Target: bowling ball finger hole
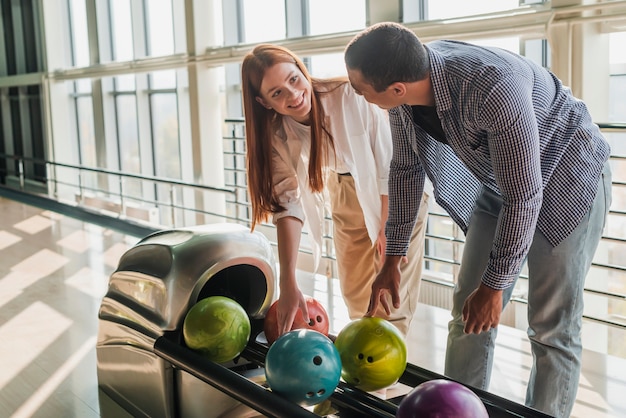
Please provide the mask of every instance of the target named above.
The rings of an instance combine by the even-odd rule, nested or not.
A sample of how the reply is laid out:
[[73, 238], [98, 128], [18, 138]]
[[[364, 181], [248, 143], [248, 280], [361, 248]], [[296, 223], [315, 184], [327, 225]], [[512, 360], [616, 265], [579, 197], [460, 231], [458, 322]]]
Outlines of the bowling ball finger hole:
[[322, 364], [322, 358], [319, 356], [315, 356], [313, 359], [313, 363], [318, 366]]
[[358, 359], [360, 360], [367, 359], [365, 360], [369, 363], [373, 363], [374, 361], [373, 357], [371, 356], [366, 357], [363, 353], [359, 353], [358, 355]]
[[311, 398], [316, 395], [319, 396], [323, 396], [326, 392], [326, 390], [324, 389], [320, 389], [316, 392], [307, 392], [306, 396], [307, 398]]

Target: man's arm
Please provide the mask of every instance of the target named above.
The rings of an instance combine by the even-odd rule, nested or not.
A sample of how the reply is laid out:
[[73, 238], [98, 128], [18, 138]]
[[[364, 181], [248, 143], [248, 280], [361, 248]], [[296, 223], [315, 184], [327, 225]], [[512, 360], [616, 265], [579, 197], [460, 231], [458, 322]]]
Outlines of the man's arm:
[[417, 216], [423, 192], [424, 178], [424, 173], [418, 158], [411, 146], [413, 131], [410, 118], [406, 119], [401, 108], [394, 108], [389, 112], [393, 143], [393, 155], [390, 168], [389, 181], [389, 192], [388, 219], [386, 225], [386, 256], [383, 265], [372, 286], [372, 292], [367, 315], [373, 315], [380, 303], [389, 314], [391, 308], [390, 303], [395, 307], [399, 307], [399, 300], [400, 264], [406, 254], [410, 239]]

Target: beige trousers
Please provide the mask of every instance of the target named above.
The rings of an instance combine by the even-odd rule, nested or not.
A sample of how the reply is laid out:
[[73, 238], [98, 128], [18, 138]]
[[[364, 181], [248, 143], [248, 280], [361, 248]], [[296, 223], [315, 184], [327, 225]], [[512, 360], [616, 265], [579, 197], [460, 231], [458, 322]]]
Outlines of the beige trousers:
[[[363, 213], [357, 198], [354, 180], [351, 176], [332, 173], [329, 177], [328, 186], [331, 201], [334, 243], [341, 291], [351, 319], [361, 318], [367, 311], [371, 294], [371, 287], [378, 270], [380, 257], [370, 239], [365, 223]], [[406, 337], [417, 306], [419, 295], [419, 288], [423, 266], [424, 244], [428, 207], [427, 196], [424, 194], [407, 254], [408, 262], [401, 266], [400, 307], [392, 310], [391, 315], [387, 316], [381, 306], [375, 316], [390, 320]]]

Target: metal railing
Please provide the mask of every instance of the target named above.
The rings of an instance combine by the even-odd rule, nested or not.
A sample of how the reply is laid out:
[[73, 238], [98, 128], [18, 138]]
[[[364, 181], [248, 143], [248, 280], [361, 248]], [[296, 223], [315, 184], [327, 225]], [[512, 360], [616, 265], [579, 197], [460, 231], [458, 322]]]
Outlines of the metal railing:
[[[62, 163], [13, 155], [0, 154], [0, 184], [4, 187], [14, 188], [28, 193], [38, 194], [85, 209], [132, 222], [152, 223], [154, 227], [164, 228], [188, 226], [211, 222], [232, 222], [250, 226], [250, 208], [247, 198], [244, 131], [242, 119], [229, 119], [224, 122], [231, 128], [224, 138], [224, 161], [225, 183], [223, 187], [215, 187], [173, 179]], [[435, 205], [430, 210], [425, 259], [426, 264], [423, 280], [436, 286], [453, 288], [462, 253], [464, 238], [460, 230], [443, 210]], [[614, 262], [593, 262], [593, 269], [603, 270], [626, 289], [626, 236], [604, 235], [600, 245], [612, 245], [615, 253], [622, 254], [614, 257]], [[325, 221], [324, 250], [322, 255], [329, 265], [326, 275], [330, 278], [335, 277], [332, 220], [328, 215]], [[613, 316], [585, 314], [586, 320], [626, 331], [626, 315]], [[626, 304], [626, 293], [622, 290], [605, 289], [589, 286], [585, 290], [585, 295], [591, 295]], [[218, 193], [224, 204], [222, 210], [212, 210], [205, 204], [208, 199], [202, 195]], [[604, 133], [626, 134], [626, 124], [600, 124]], [[614, 176], [612, 194], [626, 197], [626, 182]], [[130, 181], [141, 182], [144, 193], [140, 195], [128, 193], [125, 184]], [[622, 164], [622, 175], [626, 177], [626, 156], [613, 154], [610, 159], [614, 164]], [[134, 219], [133, 214], [145, 211], [158, 210], [157, 221], [145, 217]], [[621, 218], [626, 217], [626, 210], [616, 207], [610, 209], [610, 217]], [[513, 302], [526, 303], [524, 291], [514, 293]], [[304, 254], [312, 254], [304, 234], [300, 251]], [[270, 224], [264, 224], [260, 228], [271, 232], [275, 227]], [[518, 282], [524, 282], [528, 277], [523, 273]], [[38, 176], [32, 174], [37, 172], [45, 174]]]

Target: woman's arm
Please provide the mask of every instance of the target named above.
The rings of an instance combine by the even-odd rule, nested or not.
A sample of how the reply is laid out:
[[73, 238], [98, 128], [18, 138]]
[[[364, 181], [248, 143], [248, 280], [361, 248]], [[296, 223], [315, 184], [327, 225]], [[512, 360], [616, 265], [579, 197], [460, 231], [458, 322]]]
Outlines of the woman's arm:
[[279, 335], [289, 331], [294, 321], [298, 308], [301, 310], [304, 318], [308, 318], [308, 313], [306, 303], [303, 295], [298, 286], [296, 278], [296, 268], [302, 228], [302, 222], [297, 218], [290, 216], [279, 218], [276, 224], [277, 228], [279, 268], [279, 288], [280, 290], [277, 308], [277, 319]]

